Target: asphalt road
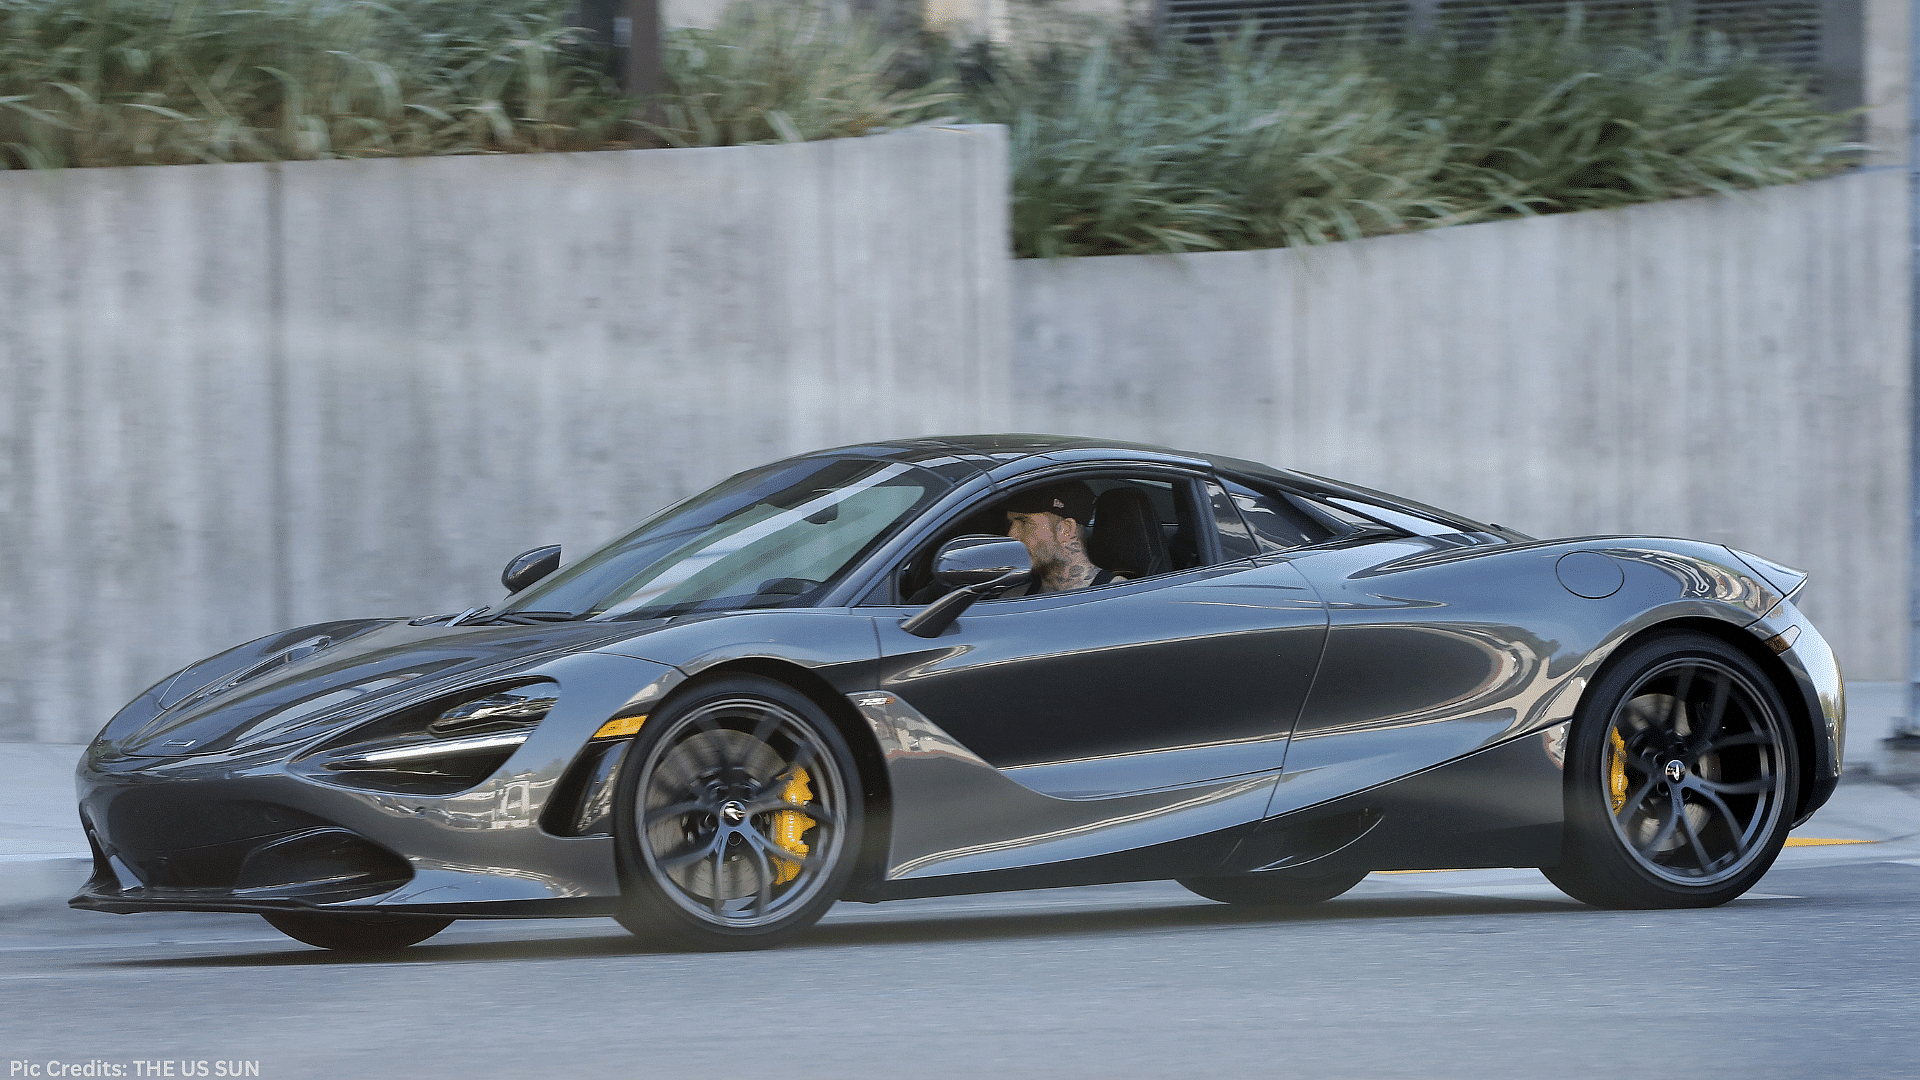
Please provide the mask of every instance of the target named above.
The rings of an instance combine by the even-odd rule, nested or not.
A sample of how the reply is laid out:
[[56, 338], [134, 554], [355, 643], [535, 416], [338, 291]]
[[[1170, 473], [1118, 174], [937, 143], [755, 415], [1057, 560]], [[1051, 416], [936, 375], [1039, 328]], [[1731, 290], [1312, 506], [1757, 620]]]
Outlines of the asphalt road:
[[1247, 914], [1157, 883], [837, 908], [802, 944], [759, 954], [679, 955], [642, 952], [609, 920], [461, 924], [397, 957], [359, 961], [297, 945], [250, 916], [162, 914], [115, 916], [38, 907], [0, 917], [0, 1052], [12, 1077], [55, 1061], [125, 1076], [168, 1074], [138, 1063], [176, 1062], [172, 1076], [254, 1062], [259, 1077], [566, 1077], [697, 1078], [1254, 1077], [1920, 1077], [1920, 852], [1910, 843], [1791, 849], [1751, 896], [1716, 910], [1606, 913], [1565, 902], [1533, 871], [1480, 871], [1374, 876], [1346, 897], [1295, 914]]

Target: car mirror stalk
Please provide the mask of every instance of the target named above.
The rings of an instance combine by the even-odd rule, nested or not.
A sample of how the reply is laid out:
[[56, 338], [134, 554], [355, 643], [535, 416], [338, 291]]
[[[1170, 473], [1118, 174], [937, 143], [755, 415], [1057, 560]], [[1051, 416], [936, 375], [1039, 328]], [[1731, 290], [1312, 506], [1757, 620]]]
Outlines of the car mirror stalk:
[[942, 634], [975, 600], [1024, 583], [1032, 578], [1031, 556], [1022, 542], [1005, 536], [969, 535], [955, 538], [943, 544], [934, 560], [933, 575], [935, 581], [950, 586], [951, 590], [914, 615], [902, 620], [900, 627], [912, 635], [931, 638]]
[[969, 607], [976, 601], [995, 592], [1024, 583], [1031, 578], [1031, 570], [1016, 570], [990, 582], [959, 587], [935, 600], [920, 612], [901, 620], [900, 627], [908, 633], [927, 638], [938, 637]]

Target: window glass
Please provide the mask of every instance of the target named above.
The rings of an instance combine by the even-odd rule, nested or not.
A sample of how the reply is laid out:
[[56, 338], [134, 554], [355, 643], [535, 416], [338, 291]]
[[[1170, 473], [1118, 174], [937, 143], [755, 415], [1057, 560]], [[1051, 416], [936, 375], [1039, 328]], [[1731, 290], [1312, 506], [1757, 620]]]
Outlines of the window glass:
[[[1157, 526], [1168, 557], [1167, 571], [1186, 569], [1202, 563], [1199, 537], [1176, 484], [1168, 481], [1113, 477], [1088, 479], [1096, 495], [1096, 507], [1100, 499], [1115, 489], [1126, 488], [1145, 494], [1151, 506], [1152, 525]], [[1103, 527], [1097, 515], [1089, 532], [1099, 531]], [[1104, 528], [1113, 527], [1110, 521]]]
[[1418, 515], [1348, 498], [1329, 498], [1328, 502], [1394, 528], [1400, 529], [1412, 534], [1429, 536], [1453, 534], [1460, 531], [1457, 526], [1446, 524]]
[[[1076, 477], [1094, 492], [1096, 511], [1083, 540], [1091, 562], [1099, 568], [1126, 574], [1130, 580], [1142, 576], [1136, 568], [1119, 564], [1152, 556], [1159, 560], [1155, 574], [1187, 569], [1204, 563], [1200, 524], [1194, 520], [1183, 481], [1116, 475]], [[942, 544], [961, 535], [1009, 535], [1009, 521], [1003, 506], [1023, 489], [1062, 482], [1057, 476], [1037, 484], [1021, 486], [986, 503], [943, 528], [898, 572], [895, 593], [906, 603], [926, 603], [945, 591], [931, 577], [933, 558]], [[1114, 509], [1103, 522], [1101, 512], [1122, 503], [1132, 503], [1132, 510]], [[1134, 497], [1112, 494], [1119, 489], [1132, 489]]]
[[1207, 488], [1223, 555], [1227, 560], [1253, 557], [1265, 550], [1253, 534], [1231, 496], [1218, 483], [1208, 483]]
[[1380, 522], [1336, 505], [1289, 492], [1283, 495], [1284, 501], [1309, 521], [1316, 522], [1334, 536], [1380, 528]]
[[873, 545], [894, 532], [949, 486], [938, 476], [906, 464], [865, 459], [808, 459], [747, 472], [660, 514], [631, 533], [519, 595], [504, 610], [548, 610], [603, 617], [646, 617], [731, 608], [779, 606], [805, 601]]
[[1303, 507], [1281, 495], [1257, 491], [1232, 481], [1227, 481], [1224, 486], [1261, 551], [1285, 550], [1323, 541], [1345, 530], [1338, 527], [1338, 519], [1318, 520]]

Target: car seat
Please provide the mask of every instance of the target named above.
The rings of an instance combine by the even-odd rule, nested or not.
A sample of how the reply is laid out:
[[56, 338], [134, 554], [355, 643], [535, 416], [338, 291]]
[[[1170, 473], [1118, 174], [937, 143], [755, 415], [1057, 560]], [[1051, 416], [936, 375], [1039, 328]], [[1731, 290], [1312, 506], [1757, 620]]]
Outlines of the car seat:
[[1098, 566], [1130, 578], [1139, 578], [1170, 572], [1173, 567], [1157, 514], [1149, 495], [1135, 487], [1115, 487], [1099, 495], [1095, 503], [1094, 518], [1087, 542], [1088, 557]]

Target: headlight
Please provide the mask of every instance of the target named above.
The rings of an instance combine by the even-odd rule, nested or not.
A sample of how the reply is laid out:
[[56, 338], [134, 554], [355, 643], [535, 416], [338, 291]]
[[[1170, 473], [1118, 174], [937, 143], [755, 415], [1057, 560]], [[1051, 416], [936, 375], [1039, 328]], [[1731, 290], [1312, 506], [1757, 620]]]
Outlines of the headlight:
[[443, 735], [504, 727], [531, 726], [545, 716], [557, 702], [557, 684], [546, 682], [513, 688], [460, 704], [447, 709], [428, 725], [429, 733]]
[[545, 680], [502, 687], [476, 688], [415, 706], [349, 732], [299, 760], [309, 774], [337, 784], [411, 794], [452, 794], [476, 786], [501, 767], [557, 702], [559, 688], [556, 682]]

